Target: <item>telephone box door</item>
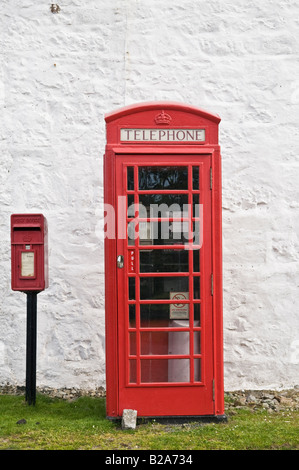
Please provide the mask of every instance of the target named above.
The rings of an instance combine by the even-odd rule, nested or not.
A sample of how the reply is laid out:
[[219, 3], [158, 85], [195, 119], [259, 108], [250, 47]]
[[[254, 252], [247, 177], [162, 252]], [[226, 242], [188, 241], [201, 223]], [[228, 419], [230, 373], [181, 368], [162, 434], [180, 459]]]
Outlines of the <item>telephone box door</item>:
[[210, 179], [211, 157], [208, 153], [196, 155], [118, 155], [116, 159], [116, 182], [118, 237], [117, 241], [118, 341], [119, 381], [118, 412], [120, 416], [124, 408], [137, 409], [139, 416], [211, 415], [215, 412], [213, 394], [213, 335], [211, 277], [212, 268], [211, 231], [211, 196]]

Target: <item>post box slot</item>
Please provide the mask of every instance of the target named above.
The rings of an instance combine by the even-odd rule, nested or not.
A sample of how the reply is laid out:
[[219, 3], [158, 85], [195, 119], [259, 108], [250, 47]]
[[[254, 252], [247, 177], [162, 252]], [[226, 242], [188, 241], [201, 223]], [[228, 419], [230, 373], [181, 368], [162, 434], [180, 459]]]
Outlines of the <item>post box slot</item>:
[[41, 227], [39, 226], [32, 227], [22, 226], [15, 226], [13, 229], [13, 231], [40, 231], [41, 229]]
[[40, 226], [27, 227], [25, 226], [15, 226], [13, 227], [12, 236], [12, 243], [17, 244], [28, 244], [28, 243], [32, 244], [41, 243], [42, 241], [42, 231]]

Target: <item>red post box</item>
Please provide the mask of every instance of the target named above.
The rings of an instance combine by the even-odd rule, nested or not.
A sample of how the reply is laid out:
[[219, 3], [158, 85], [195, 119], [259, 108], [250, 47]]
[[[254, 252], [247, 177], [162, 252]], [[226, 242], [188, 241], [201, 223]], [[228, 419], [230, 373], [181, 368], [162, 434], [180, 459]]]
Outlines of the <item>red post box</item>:
[[105, 241], [106, 369], [107, 417], [120, 418], [124, 409], [136, 409], [139, 417], [199, 417], [224, 419], [223, 363], [222, 354], [222, 256], [221, 217], [221, 161], [218, 134], [219, 117], [189, 105], [164, 102], [155, 102], [126, 107], [106, 115], [107, 141], [104, 159]]
[[48, 245], [47, 241], [48, 231], [46, 218], [41, 214], [13, 214], [11, 217], [11, 284], [12, 290], [26, 292], [39, 292], [48, 287]]

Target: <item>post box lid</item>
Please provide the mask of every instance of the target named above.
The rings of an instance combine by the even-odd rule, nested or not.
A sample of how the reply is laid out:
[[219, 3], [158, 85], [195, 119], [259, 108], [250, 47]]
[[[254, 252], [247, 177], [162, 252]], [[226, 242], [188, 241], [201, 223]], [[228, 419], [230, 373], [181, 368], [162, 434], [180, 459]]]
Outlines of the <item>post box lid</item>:
[[15, 234], [20, 231], [32, 230], [33, 229], [40, 232], [42, 236], [47, 235], [47, 220], [43, 214], [11, 214], [11, 234], [12, 242], [16, 241], [15, 240]]
[[12, 214], [11, 216], [11, 220], [12, 226], [17, 227], [37, 226], [41, 226], [44, 222], [46, 217], [42, 214]]

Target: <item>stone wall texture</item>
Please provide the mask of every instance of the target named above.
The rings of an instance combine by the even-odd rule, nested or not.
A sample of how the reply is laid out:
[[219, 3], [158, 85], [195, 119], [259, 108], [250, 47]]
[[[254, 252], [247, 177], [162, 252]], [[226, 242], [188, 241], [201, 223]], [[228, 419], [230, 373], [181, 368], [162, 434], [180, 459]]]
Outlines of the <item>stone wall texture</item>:
[[299, 140], [298, 132], [299, 78], [298, 46], [299, 2], [294, 0], [209, 0], [88, 0], [61, 0], [58, 5], [42, 0], [2, 0], [0, 22], [1, 53], [0, 70], [0, 209], [0, 384], [23, 385], [25, 378], [26, 331], [26, 295], [10, 289], [10, 213], [43, 213], [49, 220], [50, 287], [38, 296], [37, 385], [48, 387], [73, 387], [91, 389], [105, 386], [104, 281], [103, 246], [103, 182], [102, 169], [105, 140], [104, 114], [125, 105], [146, 101], [163, 100], [187, 103], [221, 115], [220, 140], [223, 162], [224, 369], [226, 390], [244, 388], [259, 389], [292, 387], [297, 384], [299, 363], [298, 300], [298, 235], [299, 227], [298, 162]]

